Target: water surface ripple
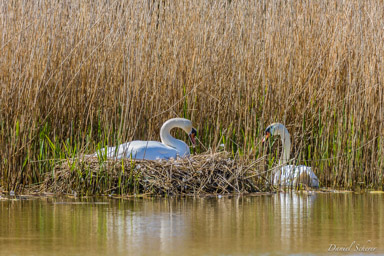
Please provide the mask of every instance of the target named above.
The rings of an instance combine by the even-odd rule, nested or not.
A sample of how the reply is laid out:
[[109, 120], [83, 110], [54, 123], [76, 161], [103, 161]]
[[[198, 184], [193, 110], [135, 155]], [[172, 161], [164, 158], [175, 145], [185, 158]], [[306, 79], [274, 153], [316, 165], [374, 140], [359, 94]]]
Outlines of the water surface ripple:
[[345, 250], [351, 254], [384, 254], [384, 194], [325, 193], [307, 194], [285, 193], [259, 196], [237, 196], [217, 198], [163, 198], [116, 200], [102, 198], [82, 199], [54, 198], [43, 198], [28, 200], [0, 200], [0, 255], [180, 255], [272, 255], [301, 254], [332, 255], [337, 250]]

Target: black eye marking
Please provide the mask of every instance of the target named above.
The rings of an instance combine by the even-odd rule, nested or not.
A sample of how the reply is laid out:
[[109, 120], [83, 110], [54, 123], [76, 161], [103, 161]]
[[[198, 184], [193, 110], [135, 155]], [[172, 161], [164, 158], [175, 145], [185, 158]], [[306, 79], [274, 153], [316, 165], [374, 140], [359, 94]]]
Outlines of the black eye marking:
[[193, 135], [197, 136], [197, 132], [195, 128], [192, 128], [191, 134], [195, 134]]
[[267, 127], [265, 131], [265, 134], [269, 133], [270, 135], [271, 133], [271, 127]]

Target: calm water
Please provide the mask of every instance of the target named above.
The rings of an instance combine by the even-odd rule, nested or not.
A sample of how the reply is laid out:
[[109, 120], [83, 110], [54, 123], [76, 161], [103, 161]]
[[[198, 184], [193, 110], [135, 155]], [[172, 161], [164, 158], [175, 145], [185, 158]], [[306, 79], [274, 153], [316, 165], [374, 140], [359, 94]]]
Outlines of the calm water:
[[[125, 200], [52, 198], [25, 200], [0, 200], [0, 255], [165, 255], [211, 255], [296, 254], [313, 254], [332, 255], [327, 249], [344, 246], [350, 249], [350, 253], [356, 254], [356, 247], [375, 248], [375, 254], [384, 254], [384, 194], [325, 194], [303, 195], [290, 193], [265, 196], [254, 196], [193, 199], [139, 199]], [[373, 253], [364, 252], [360, 255], [368, 255]]]

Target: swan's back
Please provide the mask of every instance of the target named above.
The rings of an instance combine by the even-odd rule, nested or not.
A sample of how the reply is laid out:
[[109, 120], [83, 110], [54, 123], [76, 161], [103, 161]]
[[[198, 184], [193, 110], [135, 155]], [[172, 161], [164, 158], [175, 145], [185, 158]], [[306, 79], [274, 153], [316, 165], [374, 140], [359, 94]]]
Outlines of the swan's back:
[[168, 159], [172, 158], [176, 159], [177, 156], [184, 157], [189, 155], [189, 147], [188, 152], [183, 155], [179, 155], [179, 152], [174, 148], [168, 146], [160, 142], [154, 141], [133, 141], [131, 142], [124, 143], [116, 147], [109, 147], [99, 150], [97, 154], [96, 152], [94, 156], [107, 154], [107, 158], [117, 158], [115, 159], [130, 158], [140, 160], [151, 160]]
[[318, 188], [319, 186], [319, 182], [317, 177], [310, 167], [309, 167], [302, 165], [297, 166], [293, 165], [286, 165], [288, 166], [284, 166], [278, 171], [274, 174], [274, 185], [288, 186], [292, 186], [296, 187], [300, 184], [304, 184], [311, 187], [315, 187]]

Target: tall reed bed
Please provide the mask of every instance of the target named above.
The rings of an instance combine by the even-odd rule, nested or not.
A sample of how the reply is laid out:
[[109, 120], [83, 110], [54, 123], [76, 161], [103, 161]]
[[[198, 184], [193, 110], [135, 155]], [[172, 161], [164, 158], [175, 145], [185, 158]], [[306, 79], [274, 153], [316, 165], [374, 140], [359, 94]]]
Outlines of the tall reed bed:
[[[114, 145], [132, 139], [159, 140], [159, 128], [166, 119], [177, 116], [191, 119], [198, 130], [202, 145], [196, 149], [196, 153], [224, 144], [228, 151], [253, 159], [264, 155], [266, 151], [260, 143], [262, 132], [269, 123], [277, 121], [286, 125], [294, 141], [292, 155], [298, 163], [312, 166], [324, 186], [352, 188], [356, 186], [377, 187], [383, 186], [384, 155], [383, 127], [384, 107], [384, 3], [377, 1], [228, 1], [189, 0], [173, 1], [142, 0], [122, 1], [15, 1], [1, 0], [0, 8], [0, 185], [9, 190], [20, 190], [26, 185], [41, 182], [46, 173], [54, 173], [55, 161], [91, 152], [106, 145]], [[275, 165], [277, 153], [270, 153], [265, 168]], [[176, 137], [187, 139], [182, 132], [175, 132]]]

